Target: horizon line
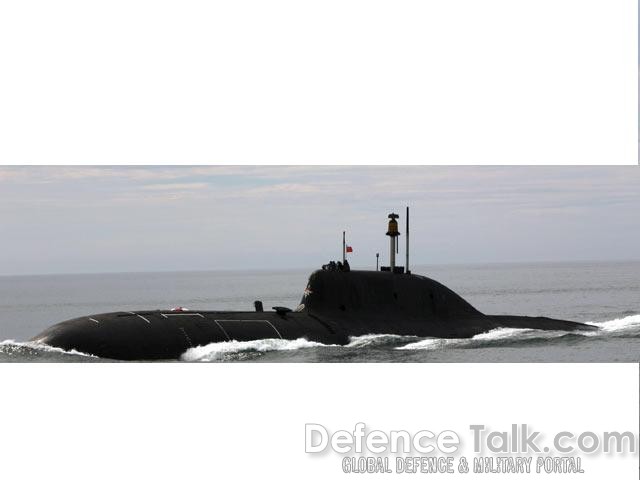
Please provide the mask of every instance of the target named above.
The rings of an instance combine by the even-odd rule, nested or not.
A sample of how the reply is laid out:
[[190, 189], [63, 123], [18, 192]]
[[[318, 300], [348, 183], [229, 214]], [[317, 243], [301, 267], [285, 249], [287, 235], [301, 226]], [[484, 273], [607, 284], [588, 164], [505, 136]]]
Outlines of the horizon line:
[[[294, 266], [286, 268], [270, 268], [266, 267], [246, 268], [193, 269], [177, 270], [134, 270], [82, 272], [58, 272], [36, 273], [0, 273], [0, 278], [23, 277], [68, 276], [83, 276], [135, 274], [190, 273], [210, 273], [217, 272], [221, 273], [280, 272], [287, 272], [304, 270], [309, 271], [319, 270], [321, 266], [312, 267], [308, 266]], [[439, 267], [482, 266], [552, 264], [580, 264], [631, 263], [640, 263], [640, 258], [627, 258], [625, 259], [589, 259], [567, 260], [534, 260], [500, 261], [453, 262], [433, 263], [418, 263], [412, 266], [412, 270], [419, 267]], [[353, 268], [353, 270], [367, 270], [369, 269]]]

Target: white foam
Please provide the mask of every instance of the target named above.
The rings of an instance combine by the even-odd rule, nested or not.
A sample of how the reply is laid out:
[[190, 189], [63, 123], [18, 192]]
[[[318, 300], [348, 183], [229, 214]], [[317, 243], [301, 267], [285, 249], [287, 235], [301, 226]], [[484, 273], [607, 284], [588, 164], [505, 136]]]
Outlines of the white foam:
[[460, 339], [450, 339], [430, 338], [426, 339], [395, 348], [398, 350], [436, 350], [446, 348], [451, 345], [465, 341], [466, 340]]
[[483, 333], [473, 336], [471, 340], [482, 341], [488, 341], [501, 340], [523, 336], [525, 334], [531, 332], [541, 332], [543, 331], [528, 329], [506, 328], [499, 328]]
[[593, 325], [599, 327], [602, 331], [607, 332], [618, 332], [632, 330], [636, 329], [640, 329], [640, 315], [634, 315], [616, 319], [610, 320], [602, 322], [588, 322], [589, 325]]
[[367, 335], [349, 337], [350, 342], [345, 346], [351, 348], [360, 348], [375, 345], [385, 344], [403, 340], [404, 339], [410, 340], [418, 337], [413, 336], [406, 336], [390, 334], [365, 334]]
[[295, 340], [273, 339], [263, 339], [247, 341], [238, 341], [234, 340], [223, 342], [209, 343], [211, 344], [191, 348], [181, 355], [181, 360], [186, 361], [214, 361], [223, 359], [231, 355], [244, 352], [261, 352], [291, 350], [297, 350], [302, 348], [321, 347], [328, 346], [320, 343], [309, 341], [303, 338], [299, 338]]
[[538, 338], [550, 338], [566, 334], [564, 331], [546, 331], [530, 329], [502, 328], [498, 328], [474, 336], [470, 338], [445, 339], [439, 338], [429, 338], [397, 348], [401, 350], [431, 350], [462, 346], [466, 347], [476, 345], [481, 346], [485, 346], [495, 342], [503, 342], [511, 339], [516, 340]]
[[55, 353], [67, 355], [72, 355], [97, 358], [96, 356], [78, 351], [74, 349], [69, 350], [65, 350], [57, 347], [53, 347], [44, 343], [38, 342], [19, 342], [9, 339], [0, 342], [0, 348], [5, 347], [14, 350], [34, 350], [49, 353]]
[[634, 330], [640, 331], [640, 314], [601, 322], [587, 322], [587, 324], [599, 327], [598, 331], [551, 331], [531, 329], [499, 328], [476, 335], [468, 339], [451, 339], [429, 338], [395, 348], [399, 350], [428, 350], [441, 349], [449, 347], [478, 345], [479, 347], [489, 345], [494, 342], [503, 342], [507, 340], [550, 339], [570, 334], [588, 337], [598, 336], [613, 333], [628, 333]]

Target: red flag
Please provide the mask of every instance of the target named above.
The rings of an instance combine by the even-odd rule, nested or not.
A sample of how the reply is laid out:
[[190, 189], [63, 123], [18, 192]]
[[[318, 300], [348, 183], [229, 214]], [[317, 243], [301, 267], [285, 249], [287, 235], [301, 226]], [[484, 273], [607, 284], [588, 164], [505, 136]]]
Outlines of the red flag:
[[353, 248], [351, 246], [347, 245], [346, 248], [346, 253], [351, 253], [353, 252]]

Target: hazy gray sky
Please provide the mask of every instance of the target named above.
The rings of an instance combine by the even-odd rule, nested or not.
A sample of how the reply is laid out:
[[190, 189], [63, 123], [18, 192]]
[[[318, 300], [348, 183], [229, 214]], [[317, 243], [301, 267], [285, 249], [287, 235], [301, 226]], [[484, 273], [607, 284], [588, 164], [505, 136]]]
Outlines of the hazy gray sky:
[[[568, 260], [640, 259], [640, 167], [312, 167], [225, 166], [213, 167], [0, 167], [0, 274], [266, 268], [315, 267], [341, 256], [341, 233], [344, 228], [355, 252], [349, 257], [353, 266], [370, 267], [375, 264], [375, 253], [380, 251], [383, 263], [388, 262], [387, 214], [393, 211], [402, 214], [400, 222], [404, 230], [404, 206], [412, 207], [412, 264]], [[401, 236], [401, 255], [404, 259], [404, 240]]]

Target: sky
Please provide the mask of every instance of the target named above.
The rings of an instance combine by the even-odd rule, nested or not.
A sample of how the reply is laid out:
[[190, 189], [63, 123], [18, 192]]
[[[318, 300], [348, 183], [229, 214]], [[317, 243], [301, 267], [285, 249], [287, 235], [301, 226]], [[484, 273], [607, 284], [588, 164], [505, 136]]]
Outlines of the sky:
[[156, 167], [0, 166], [0, 275], [238, 269], [315, 268], [328, 261], [340, 259], [343, 229], [354, 252], [348, 257], [354, 268], [374, 268], [376, 251], [380, 253], [382, 264], [388, 263], [387, 215], [393, 211], [401, 215], [400, 257], [404, 259], [404, 208], [411, 206], [411, 261], [413, 265], [546, 261], [598, 261], [640, 259], [640, 168], [631, 166], [579, 167], [345, 166], [213, 166]]

